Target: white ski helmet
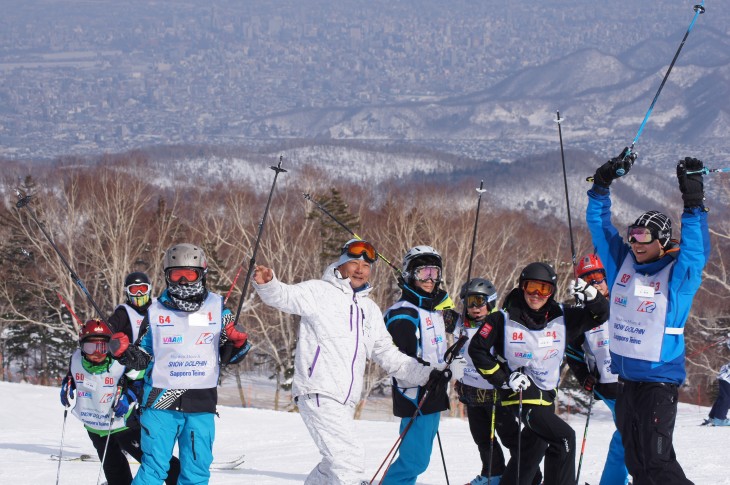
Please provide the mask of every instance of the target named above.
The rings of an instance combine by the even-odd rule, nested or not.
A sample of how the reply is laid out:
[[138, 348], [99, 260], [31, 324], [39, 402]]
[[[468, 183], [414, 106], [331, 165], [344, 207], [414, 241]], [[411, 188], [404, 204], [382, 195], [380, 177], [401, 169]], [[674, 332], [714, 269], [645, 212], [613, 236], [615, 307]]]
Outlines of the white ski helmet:
[[443, 268], [441, 255], [432, 247], [424, 245], [420, 245], [412, 248], [405, 255], [402, 266], [402, 274], [405, 281], [412, 284], [412, 272], [414, 268], [421, 266], [437, 266], [442, 269]]
[[187, 267], [200, 268], [206, 271], [208, 266], [206, 257], [202, 249], [194, 245], [186, 243], [171, 246], [165, 253], [163, 263], [163, 270], [174, 267]]

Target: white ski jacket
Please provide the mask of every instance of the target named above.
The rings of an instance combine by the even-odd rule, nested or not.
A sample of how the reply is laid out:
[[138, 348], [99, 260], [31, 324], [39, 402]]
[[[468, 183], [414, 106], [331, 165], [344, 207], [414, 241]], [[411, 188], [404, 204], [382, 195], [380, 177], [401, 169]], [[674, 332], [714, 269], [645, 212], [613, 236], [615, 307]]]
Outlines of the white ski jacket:
[[356, 403], [360, 400], [367, 357], [372, 359], [390, 375], [422, 385], [426, 383], [434, 367], [425, 366], [397, 349], [385, 327], [381, 310], [376, 303], [369, 298], [370, 287], [355, 293], [351, 287], [349, 279], [343, 279], [336, 269], [337, 263], [332, 263], [325, 271], [322, 279], [306, 281], [292, 285], [282, 283], [275, 276], [270, 282], [260, 285], [254, 282], [253, 286], [264, 303], [284, 312], [301, 316], [295, 359], [295, 369], [292, 392], [294, 397], [310, 394], [323, 394], [343, 404]]

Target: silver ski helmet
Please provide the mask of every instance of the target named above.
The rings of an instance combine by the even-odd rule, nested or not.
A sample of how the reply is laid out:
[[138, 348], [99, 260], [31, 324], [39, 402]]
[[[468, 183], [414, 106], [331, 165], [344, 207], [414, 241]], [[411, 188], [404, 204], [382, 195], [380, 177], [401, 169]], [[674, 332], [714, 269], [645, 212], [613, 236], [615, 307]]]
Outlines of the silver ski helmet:
[[163, 268], [168, 285], [172, 283], [176, 284], [181, 281], [176, 278], [170, 278], [174, 270], [180, 268], [190, 269], [198, 272], [197, 279], [184, 278], [190, 283], [201, 281], [206, 275], [208, 266], [206, 257], [203, 250], [199, 247], [188, 243], [182, 243], [170, 247], [165, 253], [163, 261]]
[[476, 295], [481, 295], [485, 297], [489, 310], [493, 309], [498, 298], [498, 293], [495, 287], [491, 281], [483, 278], [473, 278], [473, 279], [461, 286], [460, 297], [464, 302], [469, 296]]

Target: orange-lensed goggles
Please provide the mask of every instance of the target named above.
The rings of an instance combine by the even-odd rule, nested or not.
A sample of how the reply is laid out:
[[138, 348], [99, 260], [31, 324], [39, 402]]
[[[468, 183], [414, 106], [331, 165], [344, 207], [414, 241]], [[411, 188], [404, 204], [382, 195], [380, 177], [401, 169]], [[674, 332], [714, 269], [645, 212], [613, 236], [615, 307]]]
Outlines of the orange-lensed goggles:
[[146, 283], [137, 283], [127, 286], [126, 289], [127, 293], [134, 296], [145, 295], [150, 291], [150, 285]]
[[601, 269], [596, 271], [590, 272], [580, 276], [580, 278], [587, 282], [588, 284], [593, 285], [604, 283], [606, 279], [605, 273]]
[[183, 282], [190, 283], [196, 283], [202, 279], [204, 275], [204, 271], [200, 268], [181, 267], [177, 268], [169, 268], [166, 272], [166, 277], [169, 282], [174, 283], [179, 283]]
[[364, 257], [365, 260], [370, 263], [374, 263], [377, 257], [377, 253], [373, 245], [365, 241], [360, 240], [358, 241], [353, 241], [342, 248], [341, 255], [346, 253], [350, 256], [354, 258]]
[[523, 290], [529, 295], [534, 296], [538, 296], [542, 298], [546, 298], [550, 297], [553, 293], [555, 288], [552, 284], [546, 282], [533, 280], [528, 280], [523, 283]]
[[468, 295], [466, 298], [466, 304], [467, 308], [480, 308], [488, 304], [488, 300], [485, 295], [477, 294], [473, 295]]

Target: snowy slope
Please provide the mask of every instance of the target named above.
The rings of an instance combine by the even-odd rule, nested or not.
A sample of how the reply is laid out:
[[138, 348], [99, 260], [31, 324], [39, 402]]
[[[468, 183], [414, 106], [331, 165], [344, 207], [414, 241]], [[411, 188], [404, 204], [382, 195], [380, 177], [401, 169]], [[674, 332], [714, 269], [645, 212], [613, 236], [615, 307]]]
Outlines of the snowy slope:
[[[227, 460], [245, 453], [245, 462], [235, 470], [213, 472], [210, 484], [235, 484], [248, 483], [262, 485], [302, 483], [308, 472], [319, 461], [319, 455], [297, 414], [264, 410], [221, 407], [214, 452], [216, 460]], [[53, 388], [1, 382], [0, 387], [0, 467], [0, 484], [55, 483], [57, 464], [48, 455], [58, 452], [61, 435], [63, 412], [58, 400], [58, 391]], [[730, 485], [730, 464], [727, 459], [727, 444], [730, 439], [730, 428], [712, 428], [697, 426], [707, 414], [708, 409], [682, 404], [675, 432], [677, 455], [689, 478], [697, 484]], [[460, 484], [472, 479], [479, 470], [477, 450], [470, 437], [466, 420], [445, 418], [440, 432], [451, 483]], [[591, 420], [580, 482], [597, 483], [613, 425], [606, 406], [598, 404]], [[358, 421], [357, 426], [367, 452], [366, 474], [368, 481], [396, 439], [398, 424], [394, 421]], [[80, 423], [70, 413], [66, 425], [64, 455], [94, 454], [93, 448]], [[94, 484], [98, 473], [98, 463], [62, 462], [60, 484]], [[417, 482], [422, 485], [446, 483], [437, 445], [429, 469]], [[576, 429], [579, 450], [585, 422], [584, 416], [573, 416], [568, 421]]]

